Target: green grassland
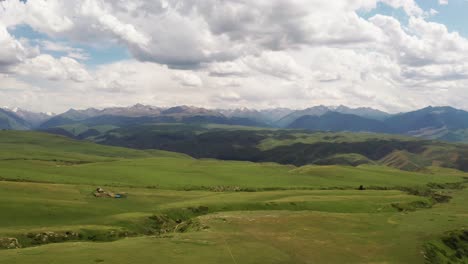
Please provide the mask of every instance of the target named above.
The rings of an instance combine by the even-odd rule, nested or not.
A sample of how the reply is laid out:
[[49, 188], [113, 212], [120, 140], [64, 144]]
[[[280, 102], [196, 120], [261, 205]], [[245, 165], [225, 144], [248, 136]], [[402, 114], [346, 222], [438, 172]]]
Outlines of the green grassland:
[[165, 189], [203, 189], [210, 186], [226, 186], [257, 189], [280, 188], [293, 189], [297, 188], [318, 189], [336, 188], [347, 189], [356, 188], [362, 185], [369, 187], [382, 187], [392, 188], [408, 186], [417, 186], [432, 183], [444, 183], [461, 181], [463, 173], [455, 174], [444, 174], [443, 170], [436, 173], [424, 173], [408, 172], [382, 166], [361, 165], [357, 167], [332, 165], [328, 166], [318, 166], [314, 165], [298, 167], [268, 163], [261, 163], [209, 160], [200, 160], [184, 157], [164, 157], [125, 159], [121, 160], [92, 162], [87, 161], [83, 164], [71, 162], [32, 160], [0, 160], [0, 178], [10, 180], [60, 183], [73, 184], [90, 184], [108, 186], [154, 187]]
[[62, 136], [56, 136], [44, 133], [34, 132], [4, 131], [0, 131], [0, 160], [5, 161], [12, 161], [17, 160], [22, 161], [26, 160], [39, 161], [45, 161], [77, 163], [81, 163], [118, 160], [125, 158], [148, 158], [156, 156], [187, 156], [170, 152], [153, 150], [145, 151], [135, 150], [124, 148], [102, 146], [90, 142], [71, 140]]
[[425, 140], [404, 136], [370, 133], [348, 133], [315, 132], [300, 130], [270, 129], [250, 127], [200, 124], [146, 124], [99, 131], [95, 129], [91, 129], [80, 135], [90, 135], [89, 137], [73, 136], [74, 126], [63, 128], [56, 128], [51, 132], [81, 139], [85, 138], [100, 144], [138, 149], [157, 149], [187, 154], [193, 157], [257, 162], [274, 162], [287, 165], [292, 164], [299, 166], [314, 164], [319, 165], [343, 165], [356, 166], [365, 164], [370, 165], [383, 165], [409, 171], [419, 171], [433, 165], [449, 168], [453, 168], [468, 172], [468, 145]]
[[[457, 249], [450, 248], [443, 238], [450, 231], [458, 231], [468, 228], [468, 191], [465, 187], [467, 174], [457, 170], [428, 165], [418, 172], [404, 171], [376, 164], [365, 164], [357, 166], [313, 165], [300, 166], [193, 158], [183, 154], [156, 150], [137, 150], [99, 145], [36, 132], [0, 132], [0, 238], [16, 238], [24, 248], [0, 250], [0, 263], [254, 263], [423, 263], [436, 260], [466, 263], [467, 257], [457, 258]], [[92, 193], [99, 186], [111, 191], [128, 194], [125, 199], [95, 198]], [[66, 240], [62, 237], [53, 239], [54, 234], [72, 234]], [[452, 199], [442, 202], [434, 197], [448, 197]], [[363, 157], [354, 155], [346, 158], [359, 160]], [[367, 190], [356, 190], [362, 184]], [[437, 250], [426, 251], [428, 245]]]
[[76, 136], [80, 135], [88, 130], [93, 129], [99, 132], [104, 133], [113, 129], [119, 128], [116, 126], [109, 125], [91, 126], [87, 126], [83, 124], [69, 124], [71, 125], [67, 125], [57, 126], [60, 128], [64, 129], [69, 132]]
[[377, 134], [373, 133], [358, 133], [338, 132], [334, 133], [324, 132], [313, 132], [297, 131], [291, 130], [287, 137], [270, 137], [262, 140], [258, 147], [263, 150], [269, 150], [281, 146], [288, 146], [300, 143], [305, 144], [312, 144], [322, 142], [336, 143], [353, 142], [363, 142], [376, 139], [381, 140], [391, 140], [412, 141], [416, 141], [417, 139], [410, 137], [403, 136], [397, 135]]

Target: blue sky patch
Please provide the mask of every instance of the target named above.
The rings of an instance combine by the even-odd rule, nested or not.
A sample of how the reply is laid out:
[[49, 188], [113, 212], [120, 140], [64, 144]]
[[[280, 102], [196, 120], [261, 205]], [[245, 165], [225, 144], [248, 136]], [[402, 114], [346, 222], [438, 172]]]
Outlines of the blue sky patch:
[[[436, 10], [438, 14], [426, 18], [427, 21], [435, 22], [443, 24], [447, 27], [449, 31], [458, 31], [463, 37], [468, 37], [468, 28], [466, 26], [468, 11], [468, 0], [449, 0], [449, 5], [440, 5], [438, 0], [416, 0], [417, 4], [425, 11], [429, 11], [432, 9]], [[383, 3], [379, 3], [376, 9], [369, 12], [359, 12], [360, 16], [367, 19], [377, 14], [391, 16], [399, 20], [404, 25], [406, 25], [408, 21], [408, 17], [403, 8], [395, 9]]]
[[437, 10], [439, 13], [427, 19], [429, 21], [440, 23], [446, 25], [449, 31], [458, 31], [463, 37], [468, 37], [468, 29], [466, 25], [468, 18], [467, 19], [468, 11], [468, 0], [449, 0], [449, 5], [440, 5], [437, 0], [417, 0], [418, 4], [425, 10], [430, 10], [431, 8]]
[[[17, 38], [25, 38], [30, 40], [31, 44], [38, 45], [42, 41], [49, 41], [62, 44], [72, 48], [80, 49], [87, 55], [88, 59], [80, 61], [91, 68], [104, 64], [107, 64], [118, 61], [132, 59], [126, 47], [117, 43], [108, 42], [97, 45], [73, 44], [65, 39], [55, 39], [51, 38], [45, 34], [36, 31], [27, 25], [20, 25], [9, 29], [10, 34], [11, 34]], [[57, 58], [67, 55], [67, 52], [61, 51], [49, 51], [41, 50], [42, 53], [49, 54]]]

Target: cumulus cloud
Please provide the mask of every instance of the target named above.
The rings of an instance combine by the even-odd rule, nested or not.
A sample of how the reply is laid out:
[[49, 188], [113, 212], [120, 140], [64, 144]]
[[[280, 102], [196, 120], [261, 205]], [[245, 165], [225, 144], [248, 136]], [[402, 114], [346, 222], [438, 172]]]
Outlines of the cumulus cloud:
[[392, 57], [402, 68], [404, 72], [404, 77], [411, 79], [412, 77], [425, 76], [438, 79], [449, 78], [454, 75], [463, 76], [462, 72], [466, 70], [466, 66], [468, 46], [468, 40], [462, 37], [457, 32], [449, 32], [445, 26], [438, 23], [428, 22], [421, 18], [411, 17], [406, 31], [399, 22], [394, 18], [378, 15], [369, 20], [388, 34], [384, 40], [382, 51]]
[[[356, 14], [356, 10], [376, 4], [377, 0], [347, 1], [297, 0], [226, 1], [209, 0], [205, 1], [182, 1], [178, 0], [166, 1], [150, 1], [138, 0], [131, 3], [127, 1], [93, 0], [79, 1], [39, 0], [22, 3], [17, 0], [7, 0], [2, 2], [4, 9], [0, 11], [0, 17], [12, 24], [24, 23], [41, 32], [54, 36], [60, 36], [83, 42], [108, 40], [112, 38], [125, 44], [137, 59], [165, 64], [174, 67], [197, 67], [202, 63], [217, 61], [227, 61], [238, 58], [246, 53], [252, 54], [259, 53], [265, 49], [274, 50], [283, 50], [305, 45], [348, 45], [374, 41], [380, 37], [378, 30]], [[417, 13], [413, 1], [384, 0], [391, 6], [405, 8], [410, 14]]]
[[10, 71], [11, 67], [23, 61], [27, 58], [36, 55], [38, 52], [37, 48], [30, 47], [27, 42], [22, 42], [18, 40], [11, 36], [4, 25], [0, 22], [0, 73]]
[[78, 14], [92, 19], [96, 19], [97, 23], [97, 27], [99, 30], [112, 32], [115, 36], [130, 44], [139, 45], [144, 48], [150, 42], [150, 37], [139, 31], [131, 24], [123, 22], [113, 15], [112, 16], [112, 11], [108, 6], [106, 11], [105, 5], [98, 1], [89, 0], [85, 0], [78, 5], [79, 9]]
[[216, 63], [213, 63], [207, 68], [211, 76], [231, 76], [244, 77], [259, 74], [269, 75], [271, 77], [281, 78], [289, 80], [293, 80], [299, 78], [307, 72], [307, 69], [305, 69], [301, 66], [289, 55], [285, 52], [279, 51], [265, 51], [260, 54], [242, 57], [233, 61]]
[[[124, 105], [138, 102], [159, 105], [189, 104], [216, 107], [232, 106], [269, 107], [306, 107], [316, 104], [370, 106], [390, 111], [401, 111], [432, 104], [452, 104], [459, 107], [466, 105], [467, 93], [463, 92], [468, 83], [468, 40], [456, 32], [451, 32], [445, 25], [427, 21], [428, 15], [436, 15], [436, 10], [424, 10], [413, 0], [358, 0], [336, 1], [312, 0], [239, 0], [231, 1], [209, 0], [137, 0], [133, 1], [117, 0], [37, 0], [24, 2], [17, 0], [0, 0], [0, 72], [9, 72], [8, 83], [17, 76], [18, 83], [35, 83], [27, 94], [48, 95], [67, 98], [60, 104], [74, 107]], [[93, 67], [85, 66], [89, 55], [86, 50], [75, 48], [84, 46], [117, 45], [126, 47], [132, 59]], [[7, 31], [23, 24], [28, 25], [34, 30], [47, 35], [48, 39], [36, 41], [40, 49], [29, 44], [28, 40], [15, 38]], [[375, 9], [379, 3], [404, 11], [407, 16], [404, 23], [394, 17], [378, 14], [370, 18], [363, 18], [357, 14]], [[0, 98], [11, 97], [16, 92], [9, 90], [7, 96], [0, 86]], [[20, 98], [24, 90], [15, 94]]]
[[50, 55], [43, 54], [36, 57], [27, 60], [15, 68], [15, 73], [25, 76], [39, 78], [43, 78], [54, 81], [67, 80], [71, 80], [77, 82], [83, 82], [91, 80], [92, 78], [86, 69], [80, 63], [73, 59], [68, 57], [63, 57], [56, 59]]
[[75, 26], [71, 18], [66, 10], [71, 8], [63, 1], [59, 1], [55, 0], [47, 1], [42, 0], [38, 1], [30, 1], [6, 0], [0, 2], [0, 18], [8, 26], [24, 23], [29, 25], [40, 32], [51, 34], [59, 32], [64, 32], [71, 29]]
[[282, 78], [289, 80], [294, 80], [303, 77], [303, 75], [307, 73], [307, 69], [305, 69], [301, 66], [290, 56], [284, 52], [275, 52], [267, 51], [258, 56], [250, 56], [243, 59], [244, 63], [250, 67], [250, 69], [254, 70], [261, 73], [269, 75], [273, 77]]

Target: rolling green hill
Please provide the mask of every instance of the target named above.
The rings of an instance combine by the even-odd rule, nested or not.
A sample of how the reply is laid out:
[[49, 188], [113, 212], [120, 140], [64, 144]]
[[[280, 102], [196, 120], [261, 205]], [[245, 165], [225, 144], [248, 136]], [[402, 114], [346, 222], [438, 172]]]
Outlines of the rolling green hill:
[[152, 150], [146, 151], [142, 151], [116, 147], [101, 146], [90, 142], [79, 141], [60, 136], [37, 132], [4, 131], [0, 131], [0, 160], [5, 162], [24, 161], [37, 161], [52, 162], [75, 163], [88, 163], [100, 161], [110, 161], [125, 158], [147, 158], [156, 156], [160, 154], [165, 155], [166, 151], [158, 151]]
[[258, 163], [239, 161], [224, 161], [204, 159], [198, 160], [183, 154], [156, 150], [137, 150], [100, 145], [89, 142], [76, 141], [65, 137], [35, 132], [23, 132], [1, 131], [0, 136], [0, 178], [21, 181], [53, 182], [62, 183], [145, 187], [150, 186], [157, 186], [170, 189], [199, 188], [216, 185], [237, 186], [245, 188], [308, 188], [315, 189], [332, 187], [343, 188], [355, 188], [361, 184], [382, 187], [412, 186], [435, 182], [449, 182], [458, 181], [460, 177], [430, 175], [407, 172], [386, 167], [363, 165], [357, 167], [325, 166], [306, 166], [307, 170], [311, 170], [315, 173], [306, 173], [296, 166], [271, 163]]
[[364, 164], [382, 164], [396, 168], [413, 171], [421, 170], [428, 166], [434, 165], [468, 171], [468, 145], [448, 143], [418, 139], [404, 136], [372, 133], [326, 132], [315, 132], [300, 130], [289, 130], [254, 128], [250, 127], [209, 125], [157, 124], [148, 125], [111, 129], [92, 136], [87, 139], [102, 144], [140, 149], [158, 149], [183, 153], [198, 158], [209, 158], [258, 162], [274, 162], [299, 166], [310, 164], [323, 165], [337, 164], [354, 166]]
[[[301, 166], [206, 159], [196, 159], [183, 154], [157, 150], [139, 150], [100, 145], [50, 134], [34, 132], [0, 131], [0, 211], [4, 217], [0, 217], [0, 263], [186, 263], [218, 263], [222, 261], [238, 263], [322, 263], [423, 263], [427, 260], [461, 263], [467, 260], [456, 252], [464, 249], [464, 244], [460, 242], [466, 223], [468, 193], [465, 188], [467, 174], [457, 170], [433, 166], [426, 167], [420, 172], [411, 172], [369, 163], [356, 166]], [[125, 194], [125, 199], [96, 198], [93, 193], [98, 186], [112, 192]], [[365, 157], [352, 154], [332, 156], [336, 159], [361, 162]], [[360, 141], [368, 136], [361, 135], [353, 140]], [[441, 153], [432, 148], [433, 155]], [[365, 190], [357, 190], [361, 184]]]

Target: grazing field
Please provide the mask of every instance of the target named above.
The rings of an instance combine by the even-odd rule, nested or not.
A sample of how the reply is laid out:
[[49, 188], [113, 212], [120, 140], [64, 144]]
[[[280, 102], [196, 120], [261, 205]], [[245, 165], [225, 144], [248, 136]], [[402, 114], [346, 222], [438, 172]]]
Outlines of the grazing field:
[[[297, 166], [262, 163], [194, 159], [182, 154], [153, 150], [143, 151], [97, 145], [46, 134], [29, 132], [0, 132], [0, 247], [12, 249], [0, 249], [0, 263], [221, 263], [423, 263], [427, 261], [431, 263], [466, 263], [466, 256], [458, 257], [459, 251], [468, 250], [443, 238], [451, 231], [463, 232], [468, 226], [468, 191], [466, 187], [467, 174], [456, 170], [436, 167], [429, 167], [417, 173], [377, 165], [345, 166]], [[108, 191], [125, 194], [125, 199], [97, 198], [92, 194], [99, 186]], [[362, 185], [364, 190], [357, 190]]]
[[[425, 242], [438, 239], [444, 232], [467, 227], [466, 219], [468, 211], [464, 202], [468, 197], [466, 190], [444, 191], [454, 197], [450, 203], [438, 204], [431, 208], [399, 213], [391, 204], [398, 203], [427, 202], [427, 198], [410, 195], [399, 191], [318, 190], [220, 193], [201, 191], [179, 191], [132, 188], [118, 190], [128, 192], [128, 199], [98, 199], [91, 196], [92, 186], [31, 183], [1, 182], [0, 189], [2, 202], [0, 210], [9, 216], [1, 218], [0, 237], [20, 237], [29, 233], [54, 232], [58, 233], [67, 231], [97, 234], [110, 230], [136, 232], [136, 236], [103, 243], [91, 242], [69, 242], [0, 251], [0, 259], [8, 263], [90, 263], [102, 261], [112, 263], [185, 263], [196, 261], [207, 263], [218, 263], [223, 260], [232, 263], [373, 263], [379, 262], [396, 263], [424, 263], [423, 248]], [[186, 208], [196, 208], [200, 206], [207, 207], [206, 212], [196, 219], [201, 229], [167, 233], [163, 235], [146, 234], [147, 218], [155, 214], [173, 213]]]
[[445, 174], [444, 171], [430, 174], [407, 172], [380, 166], [370, 166], [364, 165], [357, 167], [335, 166], [313, 166], [295, 167], [268, 163], [264, 164], [245, 162], [219, 161], [215, 160], [197, 160], [189, 158], [155, 157], [156, 158], [135, 159], [79, 164], [31, 160], [16, 160], [0, 161], [0, 178], [19, 181], [29, 181], [120, 186], [151, 187], [171, 189], [202, 189], [214, 186], [236, 187], [253, 189], [276, 188], [305, 188], [312, 189], [335, 188], [357, 188], [361, 185], [368, 187], [397, 187], [422, 185], [433, 182], [437, 183], [460, 182], [462, 174]]

